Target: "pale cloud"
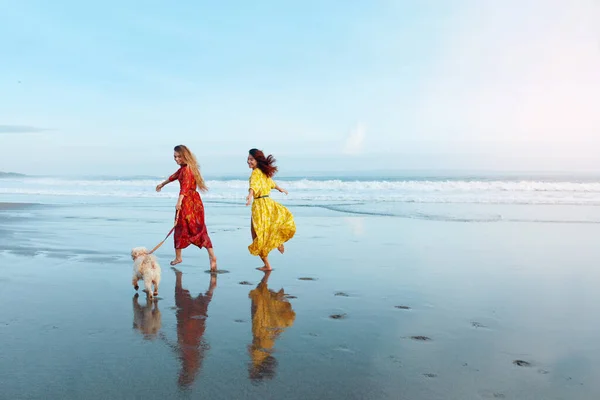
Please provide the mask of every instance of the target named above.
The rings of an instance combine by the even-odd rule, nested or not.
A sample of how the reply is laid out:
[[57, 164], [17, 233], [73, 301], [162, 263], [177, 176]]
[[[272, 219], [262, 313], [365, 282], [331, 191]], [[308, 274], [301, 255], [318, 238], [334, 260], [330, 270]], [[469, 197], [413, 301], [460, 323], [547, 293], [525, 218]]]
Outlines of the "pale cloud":
[[529, 151], [532, 155], [551, 154], [575, 155], [585, 152], [595, 151], [590, 143], [597, 142], [600, 128], [600, 114], [597, 110], [600, 96], [600, 2], [592, 0], [530, 0], [503, 2], [477, 0], [464, 2], [464, 9], [448, 22], [447, 32], [435, 62], [427, 71], [427, 78], [417, 94], [418, 111], [414, 116], [419, 133], [439, 138], [451, 136], [456, 142], [465, 144], [475, 150], [486, 148], [498, 152]]
[[366, 133], [366, 129], [364, 125], [358, 124], [350, 133], [347, 137], [343, 149], [343, 153], [346, 154], [352, 155], [361, 153], [363, 151]]

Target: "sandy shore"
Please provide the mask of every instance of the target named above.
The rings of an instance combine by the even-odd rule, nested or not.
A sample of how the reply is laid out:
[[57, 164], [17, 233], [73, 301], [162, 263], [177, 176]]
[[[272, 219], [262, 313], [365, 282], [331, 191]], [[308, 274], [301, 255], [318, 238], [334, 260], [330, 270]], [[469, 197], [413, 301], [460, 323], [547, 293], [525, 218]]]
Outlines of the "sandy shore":
[[600, 274], [595, 266], [600, 253], [593, 239], [598, 233], [593, 225], [511, 224], [476, 224], [355, 216], [294, 208], [299, 233], [287, 246], [285, 255], [273, 254], [274, 271], [264, 283], [258, 259], [249, 255], [248, 209], [206, 206], [210, 232], [222, 272], [211, 281], [206, 251], [186, 248], [180, 276], [167, 265], [174, 253], [170, 241], [157, 251], [163, 277], [157, 302], [134, 297], [129, 252], [132, 246], [153, 246], [165, 236], [172, 219], [172, 207], [79, 205], [33, 209], [14, 219], [0, 219], [0, 229], [11, 234], [0, 242], [0, 384], [5, 398], [74, 398], [99, 399], [208, 397], [212, 398], [361, 399], [589, 399], [599, 392], [600, 356], [597, 340], [600, 293], [596, 287]]

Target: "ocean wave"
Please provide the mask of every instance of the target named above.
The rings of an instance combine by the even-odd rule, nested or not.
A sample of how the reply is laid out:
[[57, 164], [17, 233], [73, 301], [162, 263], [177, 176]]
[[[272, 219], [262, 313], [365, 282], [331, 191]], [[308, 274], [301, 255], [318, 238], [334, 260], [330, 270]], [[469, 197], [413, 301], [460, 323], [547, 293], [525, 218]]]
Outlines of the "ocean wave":
[[[319, 180], [303, 179], [287, 181], [283, 179], [279, 183], [290, 191], [288, 197], [275, 192], [271, 196], [288, 204], [300, 206], [321, 203], [350, 202], [395, 203], [495, 204], [538, 205], [579, 205], [600, 206], [600, 182], [586, 182], [519, 180], [381, 180], [366, 181], [346, 180]], [[118, 198], [176, 198], [178, 194], [178, 183], [167, 186], [160, 193], [156, 193], [155, 188], [158, 180], [148, 179], [93, 179], [95, 180], [30, 177], [6, 180], [0, 180], [0, 193], [5, 195], [42, 196]], [[209, 192], [201, 195], [206, 201], [226, 204], [243, 202], [247, 193], [248, 181], [240, 179], [208, 180]]]
[[[312, 205], [320, 203], [342, 202], [393, 203], [491, 204], [536, 205], [577, 205], [600, 206], [600, 194], [575, 192], [548, 193], [532, 192], [527, 193], [509, 192], [472, 192], [457, 193], [438, 191], [434, 193], [422, 193], [393, 192], [387, 193], [379, 191], [370, 192], [345, 190], [347, 191], [316, 191], [291, 193], [287, 196], [273, 193], [272, 198], [292, 206]], [[96, 190], [88, 188], [70, 189], [10, 188], [0, 188], [0, 194], [11, 195], [77, 197], [102, 198], [159, 198], [173, 199], [177, 198], [179, 192], [165, 192], [121, 190]], [[232, 192], [212, 192], [201, 195], [206, 202], [228, 203], [232, 204], [245, 201], [246, 191], [234, 191]]]

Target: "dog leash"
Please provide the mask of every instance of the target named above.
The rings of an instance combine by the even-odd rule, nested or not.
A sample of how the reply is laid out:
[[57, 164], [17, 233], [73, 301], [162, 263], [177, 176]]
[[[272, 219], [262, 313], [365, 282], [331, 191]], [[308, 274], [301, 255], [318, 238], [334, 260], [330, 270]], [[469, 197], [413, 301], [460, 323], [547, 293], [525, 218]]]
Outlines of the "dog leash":
[[167, 239], [173, 232], [177, 224], [180, 210], [177, 210], [175, 218], [175, 222], [173, 226], [169, 232], [168, 233], [164, 240], [163, 240], [152, 249], [148, 254], [152, 254], [155, 251], [162, 246]]

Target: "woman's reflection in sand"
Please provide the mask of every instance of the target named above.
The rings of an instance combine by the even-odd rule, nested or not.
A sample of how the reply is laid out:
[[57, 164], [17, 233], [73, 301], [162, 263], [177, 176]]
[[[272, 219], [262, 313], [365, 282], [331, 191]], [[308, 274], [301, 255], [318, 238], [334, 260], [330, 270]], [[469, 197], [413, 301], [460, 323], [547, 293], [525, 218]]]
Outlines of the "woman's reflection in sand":
[[249, 376], [252, 381], [258, 381], [266, 379], [274, 378], [277, 361], [272, 354], [275, 341], [286, 328], [293, 325], [295, 318], [295, 314], [290, 303], [285, 298], [283, 289], [275, 292], [268, 289], [268, 281], [271, 271], [268, 271], [255, 289], [249, 292], [249, 296], [251, 300], [252, 329], [253, 339], [252, 343], [248, 348], [251, 358], [251, 362], [249, 365]]
[[193, 299], [190, 292], [182, 287], [182, 272], [172, 267], [176, 274], [175, 301], [177, 309], [176, 313], [177, 325], [177, 345], [168, 344], [176, 351], [181, 362], [181, 369], [179, 375], [178, 383], [180, 387], [185, 388], [190, 387], [201, 367], [204, 357], [204, 353], [209, 347], [203, 338], [206, 327], [207, 310], [217, 283], [216, 278], [216, 274], [211, 274], [210, 283], [208, 290], [204, 295], [200, 294]]
[[151, 299], [146, 296], [146, 304], [142, 307], [138, 301], [139, 295], [136, 293], [133, 297], [132, 301], [133, 305], [133, 328], [139, 331], [143, 335], [145, 340], [153, 340], [157, 335], [161, 327], [161, 313], [158, 307], [158, 299]]

